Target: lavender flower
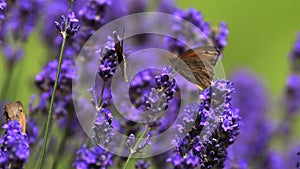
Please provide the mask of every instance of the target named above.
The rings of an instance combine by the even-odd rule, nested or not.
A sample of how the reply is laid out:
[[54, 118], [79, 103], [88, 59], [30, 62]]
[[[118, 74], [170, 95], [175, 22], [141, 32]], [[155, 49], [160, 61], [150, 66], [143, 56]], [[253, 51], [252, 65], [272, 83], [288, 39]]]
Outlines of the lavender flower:
[[193, 8], [190, 8], [190, 9], [186, 11], [178, 10], [175, 13], [175, 15], [184, 19], [190, 22], [199, 28], [204, 34], [208, 36], [210, 33], [210, 28], [209, 23], [204, 21], [203, 19], [203, 15], [200, 12]]
[[27, 162], [30, 153], [29, 150], [29, 146], [28, 139], [26, 134], [22, 132], [22, 128], [18, 121], [7, 121], [9, 122], [2, 127], [2, 128], [6, 130], [6, 131], [0, 140], [1, 148], [0, 155], [1, 153], [0, 164], [1, 168], [9, 168], [10, 165], [11, 167], [12, 168], [22, 168], [23, 164]]
[[150, 167], [150, 163], [146, 161], [142, 160], [139, 160], [135, 165], [135, 169], [148, 169]]
[[221, 22], [220, 25], [220, 27], [218, 31], [214, 30], [212, 31], [211, 36], [215, 46], [216, 46], [221, 52], [226, 45], [227, 47], [228, 41], [227, 36], [228, 38], [229, 31], [227, 27], [227, 24], [225, 22]]
[[[296, 168], [299, 169], [300, 168], [300, 164], [299, 160], [296, 164]], [[299, 159], [300, 153], [300, 152], [297, 152], [297, 155]]]
[[176, 6], [175, 1], [173, 0], [159, 0], [159, 3], [157, 11], [165, 13], [173, 14], [174, 10], [175, 12]]
[[168, 157], [167, 162], [173, 163], [172, 164], [174, 167], [174, 169], [193, 169], [198, 167], [200, 162], [199, 157], [195, 156], [192, 152], [190, 152], [184, 157], [183, 157], [179, 154], [176, 152], [172, 155], [173, 156], [169, 158]]
[[64, 37], [72, 37], [79, 31], [80, 25], [76, 24], [80, 21], [79, 20], [75, 18], [75, 16], [74, 12], [70, 12], [68, 15], [68, 18], [67, 18], [63, 15], [61, 16], [62, 20], [60, 23], [56, 21], [55, 22], [56, 29], [59, 31], [63, 38]]
[[9, 7], [9, 11], [7, 12], [11, 13], [10, 18], [5, 19], [8, 21], [5, 24], [5, 28], [4, 30], [6, 33], [13, 32], [13, 36], [14, 40], [17, 40], [26, 41], [29, 36], [34, 29], [36, 24], [37, 18], [42, 8], [42, 4], [43, 0], [37, 0], [33, 1], [29, 0], [24, 0], [22, 1], [16, 1], [12, 3]]
[[94, 135], [93, 139], [94, 141], [97, 145], [106, 147], [109, 143], [111, 141], [112, 137], [113, 136], [111, 132], [112, 126], [111, 127], [112, 119], [112, 113], [111, 113], [109, 108], [104, 108], [99, 111], [95, 120], [93, 129], [94, 131]]
[[76, 159], [74, 163], [73, 164], [74, 167], [78, 169], [85, 169], [96, 168], [107, 169], [108, 167], [113, 165], [113, 155], [110, 153], [104, 150], [100, 147], [93, 147], [89, 149], [85, 146], [87, 145], [83, 145], [76, 153]]
[[287, 80], [286, 89], [285, 105], [285, 109], [287, 113], [293, 114], [297, 112], [298, 112], [300, 105], [300, 74], [296, 74], [296, 73], [294, 74], [290, 74]]
[[111, 1], [109, 0], [91, 0], [87, 2], [87, 3], [83, 8], [79, 10], [78, 14], [81, 19], [81, 20], [83, 23], [84, 27], [89, 27], [94, 29], [95, 30], [99, 29], [102, 24], [103, 20], [104, 14], [108, 5], [111, 5]]
[[[174, 52], [180, 55], [191, 48], [206, 45], [210, 45], [210, 40], [221, 52], [225, 46], [227, 46], [228, 40], [227, 42], [227, 37], [229, 33], [227, 26], [224, 22], [220, 23], [220, 28], [217, 32], [217, 29], [212, 29], [212, 31], [208, 22], [204, 21], [203, 16], [201, 13], [193, 8], [185, 11], [178, 9], [174, 12], [174, 15], [179, 17], [193, 24], [194, 27], [190, 27], [189, 25], [183, 24], [181, 20], [174, 21], [174, 25], [172, 25], [172, 31], [174, 35], [178, 39], [167, 38], [167, 48], [172, 52]], [[201, 32], [200, 34], [199, 29]], [[189, 44], [189, 46], [186, 45]]]
[[[237, 136], [239, 133], [239, 124], [240, 118], [238, 110], [231, 105], [231, 96], [234, 90], [230, 81], [221, 80], [213, 83], [211, 87], [203, 91], [200, 95], [200, 103], [198, 113], [193, 126], [189, 133], [183, 138], [179, 138], [175, 141], [176, 149], [173, 156], [166, 161], [173, 163], [174, 169], [193, 168], [197, 167], [204, 168], [223, 167], [227, 154], [226, 149], [235, 141]], [[209, 127], [208, 122], [210, 114], [218, 115], [215, 117], [219, 119], [212, 133], [205, 140], [199, 137], [205, 126]]]
[[168, 108], [168, 104], [173, 97], [174, 93], [176, 90], [176, 82], [171, 73], [172, 71], [171, 67], [163, 67], [161, 74], [155, 76], [155, 81], [156, 83], [155, 88], [152, 88], [149, 94], [148, 99], [146, 102], [147, 107], [146, 105], [147, 110], [150, 110], [150, 116], [154, 116], [155, 114], [160, 113]]
[[[124, 16], [129, 15], [135, 13], [145, 12], [148, 4], [146, 0], [126, 0], [128, 1], [120, 0], [111, 0], [111, 4], [106, 8], [105, 13], [104, 22], [107, 23]], [[115, 12], [110, 12], [113, 11]]]
[[193, 45], [194, 47], [202, 45], [201, 44], [201, 40], [203, 40], [203, 37], [198, 37], [202, 35], [196, 34], [195, 35], [196, 28], [200, 29], [203, 33], [203, 34], [207, 36], [210, 34], [210, 30], [209, 23], [204, 21], [203, 18], [202, 14], [198, 11], [192, 8], [187, 11], [184, 11], [179, 9], [174, 12], [174, 15], [187, 21], [193, 24], [195, 27], [191, 28], [187, 25], [182, 24], [182, 20], [178, 20], [174, 21], [174, 25], [172, 25], [172, 31], [175, 36], [179, 39], [175, 39], [167, 38], [167, 48], [172, 52], [174, 52], [178, 54], [178, 55], [182, 54], [189, 49], [186, 45], [187, 44]]
[[29, 144], [32, 145], [35, 143], [39, 133], [39, 129], [36, 122], [33, 118], [27, 118], [26, 120], [27, 132]]
[[[68, 110], [69, 109], [73, 110], [71, 92], [72, 90], [71, 85], [72, 87], [73, 73], [75, 64], [74, 61], [68, 59], [64, 59], [62, 62], [61, 75], [59, 81], [60, 84], [57, 89], [55, 102], [54, 105], [55, 108], [53, 113], [54, 117], [58, 119], [66, 117]], [[46, 102], [50, 102], [50, 98], [52, 93], [53, 87], [53, 85], [55, 81], [58, 63], [58, 60], [52, 60], [54, 61], [50, 61], [36, 77], [35, 79], [35, 83], [41, 92], [40, 99], [40, 101], [35, 109], [34, 107], [29, 108], [35, 112], [38, 111], [47, 110], [46, 106], [47, 106]]]
[[[6, 61], [8, 65], [8, 69], [12, 69], [15, 63], [20, 60], [23, 56], [23, 49], [22, 45], [24, 44], [35, 28], [37, 19], [42, 8], [42, 0], [37, 0], [33, 1], [29, 0], [15, 1], [9, 2], [9, 6], [8, 4], [7, 7], [5, 1], [1, 0], [0, 3], [0, 19], [1, 23], [0, 42], [4, 48], [4, 54]], [[4, 20], [2, 12], [3, 8], [5, 9], [6, 16]]]
[[107, 41], [103, 48], [100, 52], [101, 57], [100, 64], [98, 69], [98, 73], [101, 78], [105, 81], [109, 80], [112, 77], [116, 70], [117, 66], [117, 56], [116, 45], [114, 38], [113, 38], [109, 36]]
[[[234, 145], [229, 148], [233, 155], [232, 160], [237, 161], [246, 161], [249, 165], [257, 161], [257, 155], [266, 153], [266, 147], [270, 140], [272, 130], [272, 126], [268, 119], [268, 99], [265, 87], [263, 85], [258, 77], [253, 73], [247, 70], [240, 70], [232, 76], [232, 80], [235, 85], [237, 93], [232, 96], [232, 104], [236, 107], [240, 109], [241, 115], [243, 119], [243, 125], [240, 127], [241, 133]], [[252, 145], [250, 149], [249, 145]]]
[[294, 72], [298, 72], [300, 71], [299, 67], [300, 63], [300, 33], [298, 33], [298, 36], [294, 45], [294, 47], [290, 54], [290, 61], [293, 73]]
[[153, 79], [158, 73], [159, 72], [153, 69], [146, 69], [136, 74], [132, 81], [131, 79], [129, 90], [129, 95], [131, 103], [134, 104], [137, 109], [142, 110], [146, 110], [145, 103], [150, 90], [155, 87], [155, 82]]
[[6, 0], [1, 0], [0, 3], [0, 20], [3, 20], [5, 17], [3, 13], [3, 11], [6, 7], [7, 5], [5, 1]]
[[228, 158], [225, 163], [224, 169], [248, 169], [248, 165], [246, 161], [244, 160], [234, 161], [229, 158]]
[[147, 136], [143, 141], [138, 144], [140, 145], [135, 145], [137, 144], [136, 139], [134, 134], [130, 134], [127, 140], [126, 141], [126, 147], [131, 151], [129, 152], [136, 153], [141, 152], [141, 150], [143, 150], [146, 146], [151, 144], [150, 140], [151, 136], [150, 131], [147, 135]]

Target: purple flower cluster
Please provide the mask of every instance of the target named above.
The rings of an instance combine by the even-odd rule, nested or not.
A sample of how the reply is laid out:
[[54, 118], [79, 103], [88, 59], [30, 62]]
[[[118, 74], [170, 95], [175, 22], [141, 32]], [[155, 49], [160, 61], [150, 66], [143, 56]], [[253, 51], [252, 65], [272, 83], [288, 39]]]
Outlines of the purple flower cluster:
[[73, 36], [79, 31], [80, 25], [76, 25], [79, 21], [79, 20], [75, 18], [75, 16], [74, 12], [69, 12], [67, 19], [64, 15], [61, 16], [62, 20], [60, 23], [56, 21], [55, 22], [56, 29], [59, 31], [63, 38], [64, 37], [71, 37]]
[[96, 146], [89, 149], [85, 146], [87, 145], [83, 145], [76, 153], [76, 159], [73, 165], [76, 169], [89, 169], [96, 168], [103, 169], [107, 169], [108, 167], [113, 165], [113, 155], [100, 147]]
[[[240, 127], [241, 133], [237, 140], [233, 146], [229, 148], [231, 153], [235, 155], [231, 157], [233, 161], [246, 161], [247, 163], [251, 163], [256, 160], [257, 154], [263, 154], [266, 150], [266, 146], [270, 140], [272, 130], [272, 126], [268, 118], [268, 96], [265, 88], [258, 77], [254, 73], [247, 70], [239, 70], [237, 73], [233, 74], [231, 79], [235, 85], [236, 90], [240, 91], [233, 95], [232, 104], [240, 109], [240, 113], [243, 120], [243, 125]], [[249, 149], [249, 145], [252, 145], [251, 149]]]
[[[0, 42], [4, 50], [3, 50], [6, 62], [9, 66], [9, 68], [14, 66], [15, 63], [20, 60], [23, 56], [23, 45], [27, 40], [35, 28], [37, 20], [40, 12], [42, 8], [42, 4], [43, 0], [37, 0], [31, 1], [33, 0], [12, 1], [7, 4], [4, 0], [0, 0], [0, 25], [1, 29], [0, 36]], [[20, 45], [15, 45], [16, 42]], [[5, 12], [5, 18], [3, 12]]]
[[293, 50], [291, 51], [289, 59], [290, 59], [290, 62], [292, 69], [293, 72], [298, 72], [300, 71], [299, 67], [300, 63], [300, 34], [299, 32], [295, 43], [294, 46]]
[[[81, 129], [76, 115], [74, 112], [74, 108], [72, 96], [71, 91], [72, 93], [72, 86], [73, 76], [75, 61], [68, 59], [63, 59], [62, 62], [61, 72], [59, 80], [60, 85], [57, 87], [56, 92], [54, 104], [53, 114], [53, 118], [58, 122], [59, 127], [63, 129], [67, 128], [68, 132], [68, 135], [80, 134]], [[29, 107], [29, 111], [31, 115], [36, 117], [39, 115], [38, 112], [42, 113], [42, 115], [48, 115], [46, 114], [49, 110], [49, 105], [51, 98], [55, 81], [58, 64], [58, 60], [51, 60], [35, 78], [35, 83], [39, 90], [39, 95], [37, 104], [35, 106], [33, 103], [35, 99], [35, 96], [32, 96]]]
[[110, 142], [113, 136], [111, 132], [112, 127], [111, 125], [113, 116], [112, 115], [109, 108], [104, 108], [99, 111], [95, 120], [93, 129], [94, 131], [94, 135], [93, 139], [96, 144], [100, 146], [107, 146]]
[[228, 42], [227, 38], [229, 33], [229, 31], [227, 27], [227, 24], [225, 22], [221, 22], [220, 25], [220, 26], [219, 30], [213, 30], [211, 34], [211, 36], [215, 46], [216, 46], [221, 52], [226, 45], [227, 47]]
[[[172, 157], [166, 160], [174, 165], [174, 169], [182, 169], [199, 167], [203, 169], [217, 167], [224, 167], [224, 162], [226, 159], [227, 153], [226, 149], [235, 141], [238, 134], [239, 134], [240, 120], [239, 111], [231, 105], [231, 97], [234, 90], [230, 81], [220, 80], [213, 83], [211, 87], [200, 93], [200, 104], [197, 112], [197, 116], [191, 129], [184, 138], [177, 138], [175, 142], [176, 149]], [[206, 126], [211, 127], [212, 133], [207, 138], [202, 141], [200, 134]], [[216, 116], [218, 123], [214, 126], [209, 126], [209, 117], [213, 115]], [[189, 110], [184, 112], [189, 113]], [[194, 109], [190, 111], [194, 112]]]
[[135, 165], [135, 169], [148, 169], [150, 167], [150, 163], [146, 161], [142, 160], [139, 160]]
[[[54, 105], [55, 105], [55, 109], [53, 114], [56, 119], [58, 119], [66, 117], [68, 113], [68, 108], [73, 106], [72, 105], [72, 99], [71, 94], [72, 86], [73, 74], [75, 63], [74, 61], [67, 59], [63, 59], [62, 64], [61, 73], [59, 81], [60, 85], [59, 85], [56, 93], [56, 97]], [[46, 113], [48, 102], [50, 102], [51, 95], [53, 90], [53, 86], [55, 81], [58, 64], [58, 60], [54, 60], [49, 62], [37, 76], [36, 75], [35, 82], [36, 86], [38, 87], [41, 93], [39, 102], [36, 107], [31, 107], [30, 109], [31, 113], [38, 112], [36, 111], [41, 111], [44, 113]]]
[[28, 140], [30, 145], [36, 144], [35, 143], [39, 133], [39, 129], [37, 124], [35, 120], [32, 118], [27, 118], [26, 121], [27, 130], [26, 132], [28, 136]]
[[0, 140], [1, 147], [0, 152], [0, 167], [4, 169], [11, 168], [22, 168], [25, 162], [26, 163], [27, 162], [29, 155], [29, 144], [28, 139], [26, 134], [22, 132], [22, 128], [18, 121], [7, 121], [9, 122], [2, 127], [5, 131], [5, 132]]
[[98, 70], [98, 73], [101, 78], [105, 81], [109, 80], [112, 77], [116, 70], [117, 66], [117, 56], [116, 43], [114, 39], [114, 38], [109, 36], [107, 41], [106, 43], [99, 53], [100, 53], [101, 56], [100, 63]]
[[153, 69], [146, 69], [136, 74], [132, 81], [130, 82], [129, 93], [130, 100], [133, 105], [138, 109], [142, 110], [146, 110], [145, 105], [147, 98], [148, 95], [150, 90], [155, 87], [155, 81], [153, 81], [153, 77], [155, 77], [158, 73], [158, 71]]
[[[205, 45], [210, 44], [210, 40], [221, 52], [225, 46], [227, 46], [228, 41], [227, 40], [228, 35], [229, 31], [225, 22], [221, 22], [219, 30], [215, 28], [211, 28], [209, 23], [203, 19], [203, 15], [200, 12], [193, 8], [185, 11], [178, 9], [174, 12], [174, 15], [187, 21], [193, 24], [194, 27], [190, 28], [189, 26], [182, 24], [181, 20], [175, 22], [172, 26], [172, 30], [175, 36], [180, 39], [176, 39], [168, 38], [167, 41], [167, 45], [169, 50], [178, 54], [178, 55], [182, 54], [190, 48], [186, 45], [188, 44], [192, 46], [192, 47], [196, 47]], [[201, 33], [197, 30], [200, 29]], [[194, 28], [196, 30], [190, 30]]]
[[107, 7], [108, 6], [112, 3], [111, 2], [110, 0], [91, 0], [93, 1], [88, 1], [88, 3], [83, 8], [79, 10], [78, 14], [80, 17], [81, 22], [82, 22], [85, 27], [85, 29], [94, 28], [92, 29], [97, 30], [103, 23], [103, 17]]
[[6, 17], [5, 16], [3, 12], [4, 9], [6, 8], [7, 4], [5, 1], [6, 0], [1, 0], [0, 3], [0, 20], [2, 20]]
[[155, 76], [155, 88], [152, 88], [149, 94], [148, 98], [146, 102], [146, 109], [151, 111], [151, 113], [149, 113], [154, 115], [163, 111], [167, 109], [168, 108], [168, 104], [173, 97], [174, 93], [175, 91], [176, 93], [176, 82], [171, 73], [172, 73], [172, 68], [170, 67], [163, 67], [163, 68], [160, 75]]
[[299, 111], [300, 105], [300, 74], [294, 73], [288, 76], [286, 87], [286, 92], [285, 105], [285, 109], [287, 113], [294, 114]]

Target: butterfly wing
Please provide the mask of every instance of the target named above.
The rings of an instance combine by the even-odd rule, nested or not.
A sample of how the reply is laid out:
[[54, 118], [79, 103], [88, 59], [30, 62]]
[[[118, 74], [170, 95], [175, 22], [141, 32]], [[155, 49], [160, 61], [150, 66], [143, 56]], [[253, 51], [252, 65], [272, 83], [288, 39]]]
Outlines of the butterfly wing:
[[215, 47], [211, 46], [202, 46], [197, 48], [189, 50], [182, 55], [181, 54], [180, 59], [184, 61], [184, 63], [188, 66], [189, 70], [193, 74], [194, 78], [187, 78], [189, 81], [199, 86], [200, 89], [204, 89], [209, 87], [214, 76], [214, 68], [216, 65], [220, 53]]
[[3, 113], [6, 119], [6, 121], [13, 120], [17, 120], [20, 124], [22, 127], [22, 131], [25, 132], [26, 130], [26, 120], [24, 110], [24, 108], [21, 102], [20, 101], [16, 101], [18, 102], [9, 103], [5, 105], [4, 109], [4, 113]]
[[[124, 39], [123, 41], [124, 37], [125, 29], [124, 27], [123, 30], [122, 38], [120, 41], [118, 38], [116, 32], [113, 32], [115, 43], [115, 47], [117, 54], [117, 62], [121, 69], [122, 75], [124, 78], [125, 82], [128, 82], [127, 71], [126, 72], [127, 68], [127, 64], [124, 53], [123, 49], [124, 47]], [[121, 63], [124, 62], [123, 64]]]

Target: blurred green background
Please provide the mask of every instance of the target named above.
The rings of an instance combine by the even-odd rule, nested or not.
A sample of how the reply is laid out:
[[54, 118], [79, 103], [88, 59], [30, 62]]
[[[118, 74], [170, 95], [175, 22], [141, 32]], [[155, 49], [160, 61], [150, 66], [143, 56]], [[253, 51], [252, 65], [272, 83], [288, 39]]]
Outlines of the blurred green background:
[[[186, 9], [192, 7], [200, 10], [204, 16], [205, 20], [210, 22], [212, 26], [218, 26], [219, 22], [224, 21], [227, 23], [230, 31], [229, 39], [229, 43], [224, 52], [223, 62], [226, 74], [228, 75], [233, 71], [242, 67], [247, 67], [253, 70], [265, 79], [267, 85], [273, 96], [278, 96], [284, 88], [285, 83], [285, 79], [289, 72], [288, 57], [290, 51], [296, 38], [297, 32], [300, 31], [300, 1], [296, 0], [281, 1], [279, 0], [253, 0], [249, 1], [229, 0], [224, 1], [222, 0], [178, 0], [179, 6]], [[25, 57], [16, 66], [11, 75], [14, 83], [12, 83], [6, 88], [8, 95], [7, 100], [22, 100], [27, 107], [29, 100], [32, 93], [35, 93], [35, 88], [33, 84], [34, 77], [40, 70], [47, 60], [45, 53], [45, 46], [41, 43], [37, 32], [30, 39], [26, 47]], [[3, 62], [3, 57], [1, 57], [0, 64], [0, 87], [5, 83], [5, 76], [7, 76], [6, 67]]]
[[289, 0], [285, 1], [277, 0], [249, 0], [245, 1], [233, 0], [179, 0], [178, 3], [183, 8], [187, 8], [194, 7], [200, 10], [204, 16], [204, 19], [210, 22], [212, 26], [217, 26], [220, 21], [225, 21], [228, 25], [230, 33], [229, 38], [229, 43], [224, 52], [222, 63], [227, 74], [241, 67], [248, 67], [264, 78], [269, 89], [273, 96], [277, 96], [281, 94], [282, 90], [284, 89], [286, 77], [289, 72], [289, 68], [288, 55], [293, 46], [298, 31], [300, 31], [300, 0]]

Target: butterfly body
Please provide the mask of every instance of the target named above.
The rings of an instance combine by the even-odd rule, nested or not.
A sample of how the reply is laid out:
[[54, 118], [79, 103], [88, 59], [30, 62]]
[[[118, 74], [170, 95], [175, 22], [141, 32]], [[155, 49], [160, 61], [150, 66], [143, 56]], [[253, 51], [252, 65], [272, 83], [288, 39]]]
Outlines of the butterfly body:
[[190, 82], [198, 86], [201, 90], [205, 89], [209, 87], [214, 76], [214, 67], [215, 67], [219, 57], [220, 53], [215, 47], [211, 46], [203, 46], [193, 49], [189, 50], [184, 53], [177, 58], [174, 58], [170, 59], [171, 64], [177, 72]]
[[4, 106], [4, 111], [3, 115], [5, 116], [6, 120], [6, 121], [13, 120], [17, 120], [20, 124], [22, 127], [22, 132], [26, 133], [26, 120], [24, 110], [23, 104], [19, 101], [15, 102], [9, 103]]
[[[123, 78], [124, 78], [125, 82], [128, 82], [127, 71], [127, 63], [124, 53], [123, 49], [124, 47], [124, 39], [123, 41], [124, 35], [124, 30], [126, 29], [123, 29], [123, 33], [122, 38], [123, 39], [119, 40], [117, 35], [116, 32], [113, 32], [115, 43], [115, 49], [117, 53], [117, 64], [120, 66]], [[124, 62], [123, 64], [121, 63]]]

